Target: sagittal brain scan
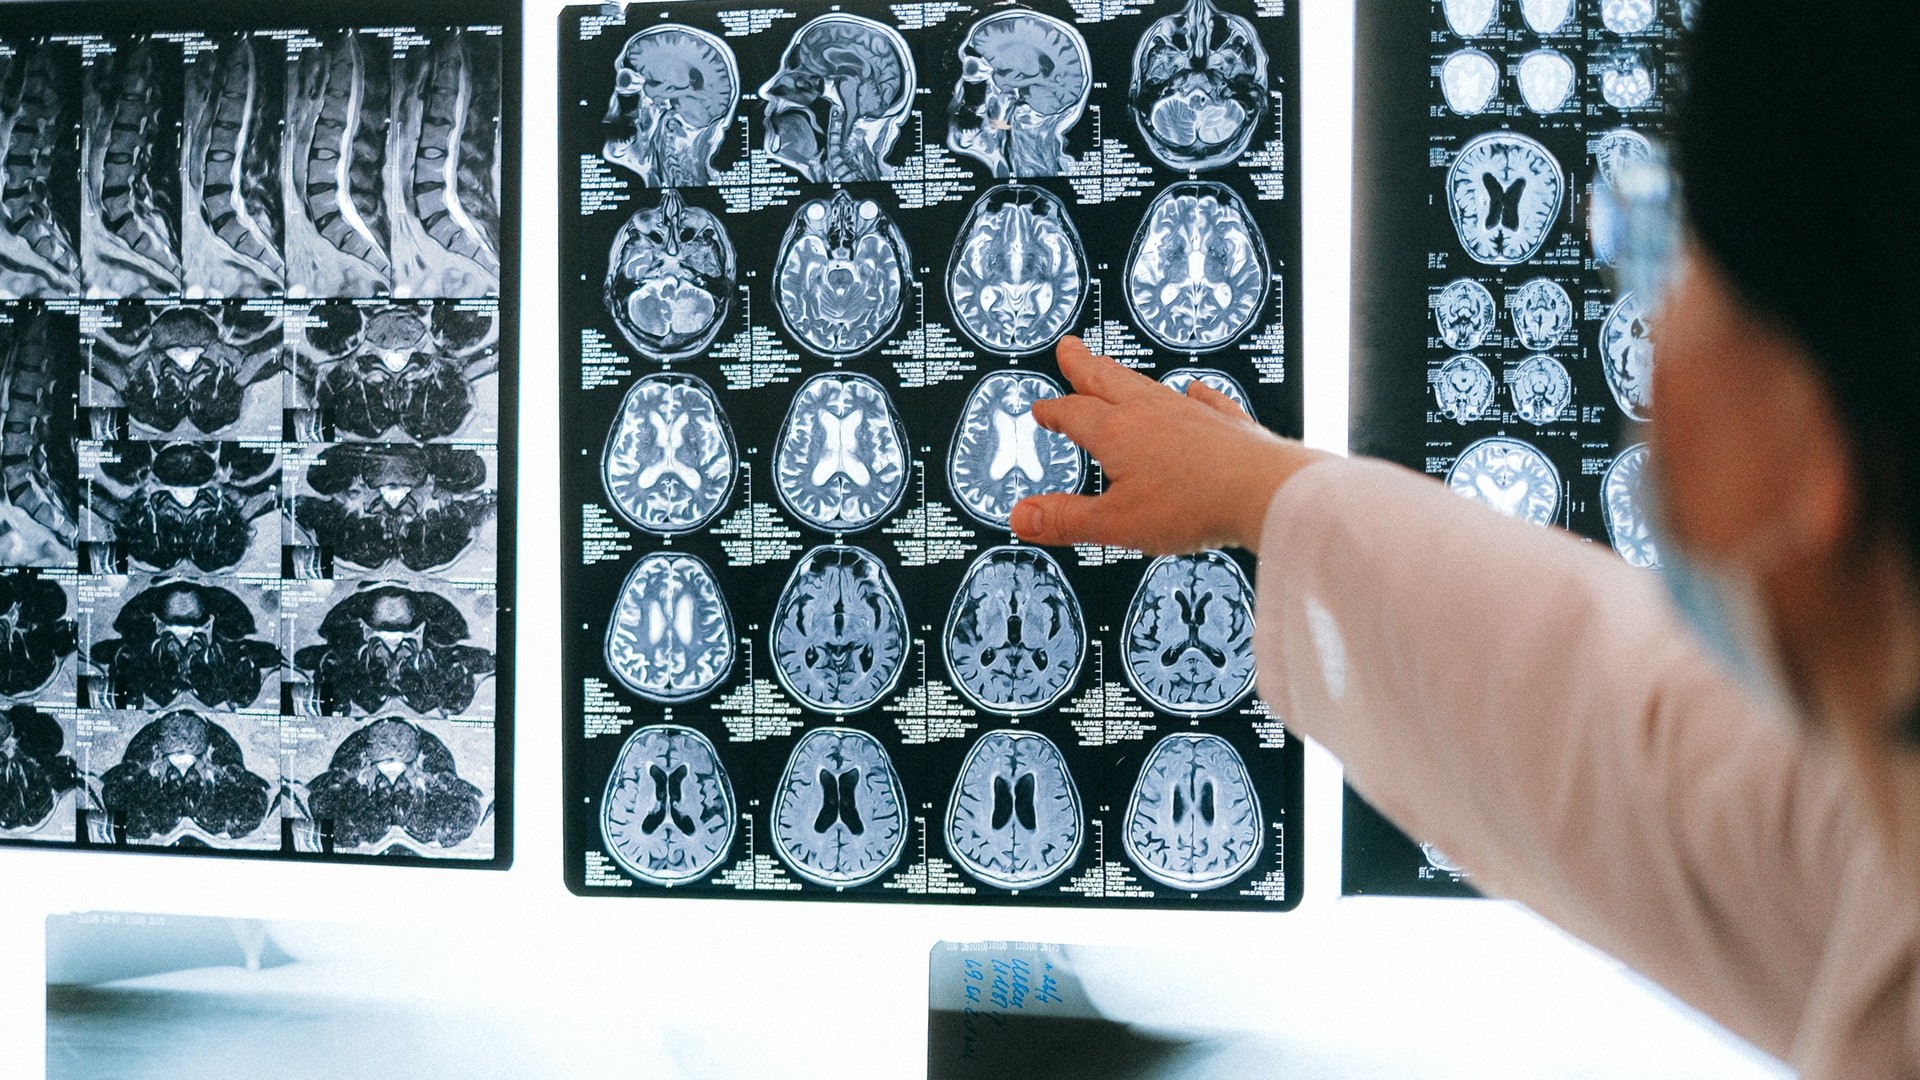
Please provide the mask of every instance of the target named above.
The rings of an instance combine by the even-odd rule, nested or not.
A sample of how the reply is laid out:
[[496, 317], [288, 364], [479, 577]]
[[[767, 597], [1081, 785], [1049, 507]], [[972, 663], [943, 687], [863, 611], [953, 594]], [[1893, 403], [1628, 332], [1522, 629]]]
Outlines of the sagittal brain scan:
[[949, 459], [949, 485], [963, 509], [980, 521], [1005, 529], [1015, 504], [1029, 495], [1058, 492], [1075, 493], [1081, 489], [1085, 472], [1085, 456], [1069, 438], [1040, 428], [1030, 412], [1035, 401], [1061, 396], [1064, 391], [1047, 375], [1005, 370], [987, 376], [970, 392], [957, 423]]
[[500, 329], [497, 309], [444, 302], [376, 304], [332, 301], [310, 307], [304, 337], [302, 382], [309, 385], [322, 432], [343, 440], [431, 442], [469, 432], [475, 422], [491, 419], [492, 407], [474, 385], [500, 371]]
[[799, 876], [820, 886], [847, 888], [865, 884], [881, 877], [898, 863], [908, 839], [906, 796], [890, 756], [878, 738], [856, 728], [813, 728], [797, 741], [774, 795], [771, 818], [774, 846], [781, 859]]
[[687, 205], [679, 192], [670, 188], [661, 193], [659, 205], [638, 210], [616, 236], [607, 266], [604, 301], [624, 339], [645, 359], [663, 363], [688, 359], [704, 351], [719, 333], [732, 308], [737, 274], [734, 246], [721, 220], [705, 209]]
[[1507, 373], [1507, 383], [1514, 411], [1523, 421], [1538, 426], [1554, 423], [1565, 415], [1571, 404], [1572, 380], [1565, 367], [1551, 356], [1536, 354], [1525, 359]]
[[1450, 350], [1469, 352], [1480, 347], [1495, 327], [1496, 309], [1494, 299], [1486, 287], [1471, 279], [1461, 278], [1447, 283], [1430, 302], [1441, 339]]
[[112, 388], [134, 422], [156, 435], [199, 438], [241, 434], [279, 435], [279, 401], [270, 402], [272, 426], [264, 432], [243, 430], [243, 412], [258, 387], [277, 392], [273, 381], [286, 364], [282, 320], [272, 313], [249, 307], [196, 304], [157, 308], [146, 305], [124, 305], [118, 325], [101, 328], [92, 338], [88, 374]]
[[1152, 154], [1172, 169], [1197, 171], [1228, 164], [1243, 155], [1268, 110], [1269, 81], [1267, 55], [1250, 21], [1223, 11], [1210, 0], [1187, 0], [1182, 10], [1157, 19], [1141, 37], [1134, 54], [1128, 101], [1135, 123]]
[[780, 70], [758, 89], [759, 98], [764, 104], [766, 153], [809, 180], [839, 182], [885, 179], [894, 174], [887, 160], [911, 110], [916, 83], [915, 62], [902, 35], [885, 24], [853, 14], [831, 13], [812, 20], [795, 32], [781, 59]]
[[459, 776], [456, 761], [443, 740], [421, 726], [398, 717], [375, 720], [346, 737], [334, 751], [327, 769], [309, 782], [309, 813], [330, 830], [335, 848], [368, 848], [381, 853], [400, 851], [418, 855], [457, 846], [474, 834], [487, 810], [482, 789]]
[[1137, 325], [1153, 339], [1172, 351], [1207, 352], [1228, 345], [1250, 329], [1263, 312], [1268, 292], [1269, 266], [1265, 243], [1248, 209], [1229, 187], [1205, 182], [1191, 182], [1170, 186], [1153, 200], [1137, 234], [1127, 269], [1127, 299]]
[[1446, 174], [1448, 206], [1459, 241], [1469, 258], [1493, 266], [1517, 265], [1534, 257], [1545, 244], [1558, 218], [1563, 200], [1564, 174], [1559, 161], [1539, 142], [1527, 136], [1509, 132], [1494, 132], [1477, 137], [1460, 148]]
[[282, 661], [273, 614], [259, 619], [247, 601], [224, 587], [187, 581], [158, 583], [132, 595], [113, 618], [112, 629], [121, 636], [94, 642], [87, 660], [106, 674], [105, 698], [115, 708], [167, 707], [188, 696], [210, 709], [247, 709], [260, 700], [268, 672], [280, 670]]
[[263, 528], [278, 532], [278, 520], [265, 520], [279, 511], [281, 479], [278, 457], [273, 451], [235, 443], [183, 442], [128, 442], [109, 445], [111, 457], [101, 463], [97, 474], [87, 482], [88, 511], [107, 526], [98, 537], [118, 544], [131, 560], [150, 570], [194, 569], [209, 573], [230, 569], [240, 563], [254, 543], [256, 531]]
[[67, 589], [58, 581], [31, 569], [0, 571], [0, 695], [9, 698], [29, 697], [47, 686], [76, 652], [78, 637], [73, 608]]
[[450, 445], [372, 444], [343, 443], [324, 448], [304, 474], [306, 489], [293, 498], [292, 514], [297, 525], [334, 558], [369, 571], [385, 570], [430, 573], [451, 566], [474, 548], [495, 516], [500, 495], [490, 488], [488, 463], [478, 451]]
[[1644, 421], [1651, 416], [1654, 354], [1651, 325], [1636, 294], [1628, 293], [1620, 298], [1608, 312], [1600, 328], [1599, 345], [1609, 390], [1622, 413], [1630, 419]]
[[1531, 111], [1542, 115], [1557, 112], [1570, 105], [1577, 78], [1576, 66], [1566, 55], [1554, 49], [1541, 49], [1524, 55], [1519, 62], [1516, 76], [1523, 100]]
[[227, 728], [192, 711], [175, 711], [142, 726], [127, 743], [120, 761], [100, 775], [100, 802], [110, 816], [123, 823], [129, 839], [195, 846], [244, 837], [261, 828], [275, 799], [269, 782], [248, 768], [239, 742]]
[[1181, 716], [1211, 716], [1233, 707], [1253, 689], [1255, 673], [1253, 645], [1254, 589], [1236, 562], [1222, 551], [1207, 551], [1196, 554], [1161, 558], [1151, 563], [1132, 599], [1125, 618], [1124, 658], [1127, 680], [1155, 709]]
[[1040, 177], [1066, 174], [1074, 168], [1065, 146], [1068, 133], [1080, 122], [1092, 84], [1089, 48], [1079, 30], [1067, 22], [1032, 10], [1012, 9], [989, 14], [971, 26], [958, 50], [959, 74], [949, 105], [948, 147], [982, 163], [997, 177]]
[[733, 785], [713, 743], [695, 729], [676, 725], [654, 725], [637, 729], [622, 748], [600, 802], [600, 834], [608, 853], [623, 870], [646, 883], [667, 886], [696, 881], [710, 874], [730, 854], [737, 827], [737, 805]]
[[1601, 492], [1607, 530], [1614, 549], [1632, 566], [1659, 569], [1661, 562], [1644, 493], [1649, 448], [1645, 443], [1638, 443], [1624, 449], [1608, 467], [1601, 480]]
[[1444, 0], [1443, 8], [1446, 21], [1450, 29], [1459, 37], [1470, 38], [1481, 36], [1493, 28], [1499, 8], [1499, 0]]
[[1593, 68], [1597, 73], [1603, 98], [1613, 108], [1623, 110], [1639, 109], [1653, 105], [1656, 94], [1656, 78], [1650, 53], [1642, 46], [1620, 46], [1605, 54], [1594, 57]]
[[1573, 331], [1575, 319], [1573, 304], [1565, 289], [1550, 279], [1534, 278], [1507, 292], [1506, 302], [1515, 337], [1523, 348], [1543, 353], [1561, 344]]
[[828, 199], [804, 203], [795, 215], [782, 244], [778, 270], [777, 299], [781, 318], [789, 333], [809, 350], [831, 360], [861, 354], [892, 333], [900, 320], [912, 284], [910, 256], [902, 233], [876, 200], [855, 198], [843, 189]]
[[1497, 389], [1495, 378], [1486, 364], [1474, 356], [1463, 354], [1452, 357], [1433, 372], [1431, 379], [1437, 405], [1441, 414], [1460, 424], [1481, 419], [1492, 405]]
[[979, 707], [1004, 715], [1018, 715], [1046, 708], [1071, 689], [1078, 677], [1087, 645], [1087, 632], [1079, 601], [1057, 561], [1038, 548], [1006, 546], [990, 549], [976, 559], [962, 581], [945, 625], [944, 644], [948, 667], [960, 690]]
[[607, 161], [632, 171], [647, 185], [670, 188], [710, 185], [714, 157], [726, 138], [739, 101], [740, 83], [737, 60], [725, 41], [705, 31], [682, 25], [659, 23], [630, 37], [617, 60], [612, 98], [605, 117], [606, 137], [602, 152]]
[[798, 389], [780, 431], [774, 462], [776, 490], [783, 505], [806, 524], [826, 532], [856, 532], [875, 525], [899, 506], [907, 484], [906, 431], [884, 386], [868, 376], [836, 372], [815, 376]]
[[975, 203], [955, 243], [947, 274], [948, 298], [961, 330], [990, 353], [1020, 355], [1050, 347], [1072, 327], [1083, 303], [1089, 271], [1080, 238], [1063, 201], [1044, 188], [1010, 183], [987, 190]]
[[647, 700], [667, 704], [696, 700], [713, 691], [732, 669], [735, 655], [733, 616], [709, 567], [696, 556], [656, 552], [641, 559], [627, 576], [609, 621], [605, 644], [606, 668], [627, 688]]
[[1469, 48], [1456, 51], [1447, 57], [1440, 69], [1441, 88], [1448, 108], [1464, 117], [1485, 111], [1494, 100], [1499, 87], [1500, 71], [1499, 64], [1483, 51]]
[[1524, 20], [1529, 28], [1537, 34], [1546, 35], [1558, 33], [1567, 28], [1573, 12], [1573, 0], [1520, 0], [1520, 9]]
[[800, 702], [821, 712], [853, 713], [874, 705], [893, 689], [904, 670], [910, 643], [910, 630], [904, 605], [883, 563], [871, 553], [858, 547], [829, 546], [816, 548], [799, 559], [775, 609], [769, 646], [781, 684]]
[[702, 528], [728, 504], [740, 462], [734, 432], [712, 387], [695, 376], [676, 373], [657, 373], [637, 380], [626, 393], [602, 454], [602, 477], [605, 493], [613, 508], [636, 527], [657, 535], [677, 535]]
[[1200, 368], [1179, 368], [1164, 374], [1159, 381], [1179, 393], [1186, 394], [1193, 383], [1198, 382], [1230, 399], [1250, 416], [1255, 416], [1251, 398], [1243, 386], [1228, 373], [1216, 369]]
[[1201, 891], [1222, 887], [1245, 874], [1260, 855], [1265, 827], [1251, 774], [1234, 746], [1217, 735], [1182, 732], [1162, 738], [1145, 760], [1127, 808], [1123, 842], [1128, 858], [1150, 878], [1177, 889]]
[[299, 648], [294, 655], [295, 666], [311, 680], [318, 710], [321, 714], [375, 713], [402, 706], [418, 714], [442, 717], [469, 711], [482, 681], [497, 670], [493, 652], [470, 643], [473, 629], [457, 604], [433, 592], [386, 584], [360, 589], [334, 605], [318, 623], [318, 643]]
[[56, 719], [30, 705], [14, 705], [0, 712], [0, 831], [36, 829], [49, 823], [64, 794], [82, 788], [82, 774], [67, 746], [67, 734]]
[[1536, 447], [1516, 439], [1500, 437], [1477, 441], [1460, 454], [1445, 479], [1453, 491], [1482, 503], [1507, 516], [1543, 525], [1552, 523], [1559, 510], [1562, 490], [1557, 469]]
[[947, 815], [946, 844], [955, 861], [972, 877], [1003, 890], [1031, 889], [1048, 883], [1073, 865], [1082, 850], [1085, 828], [1080, 792], [1057, 745], [1041, 734], [1017, 730], [999, 730], [982, 736], [967, 754], [952, 792]]

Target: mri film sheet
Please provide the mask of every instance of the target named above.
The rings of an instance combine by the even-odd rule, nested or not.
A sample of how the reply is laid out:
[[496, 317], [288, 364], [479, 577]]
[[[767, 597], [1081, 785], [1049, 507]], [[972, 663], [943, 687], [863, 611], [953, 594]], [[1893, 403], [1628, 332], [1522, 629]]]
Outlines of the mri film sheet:
[[198, 5], [11, 4], [0, 43], [0, 413], [0, 842], [178, 854], [503, 868], [510, 863], [517, 303], [517, 212], [519, 9], [501, 3], [296, 3], [272, 9], [219, 0]]
[[[1666, 133], [1678, 86], [1678, 49], [1693, 5], [1671, 0], [1629, 4], [1607, 0], [1423, 0], [1403, 5], [1362, 5], [1358, 22], [1352, 448], [1425, 472], [1460, 495], [1540, 526], [1566, 528], [1642, 567], [1658, 566], [1640, 485], [1648, 458], [1644, 428], [1652, 409], [1650, 323], [1636, 296], [1617, 294], [1609, 282], [1614, 184]], [[1343, 890], [1349, 894], [1465, 895], [1473, 893], [1471, 871], [1436, 846], [1405, 835], [1349, 790], [1345, 804]]]
[[1050, 0], [1023, 5], [915, 3], [655, 4], [569, 8], [560, 21], [562, 468], [567, 885], [578, 893], [1280, 910], [1297, 903], [1301, 748], [1253, 693], [1251, 561], [1219, 552], [1167, 561], [1109, 548], [1040, 549], [1014, 542], [1007, 519], [1021, 498], [1046, 491], [1098, 492], [1106, 478], [1071, 442], [1037, 427], [1032, 404], [1064, 392], [1052, 352], [1067, 333], [1179, 390], [1204, 381], [1283, 433], [1300, 431], [1297, 27], [1292, 11], [1245, 0], [1098, 7]]

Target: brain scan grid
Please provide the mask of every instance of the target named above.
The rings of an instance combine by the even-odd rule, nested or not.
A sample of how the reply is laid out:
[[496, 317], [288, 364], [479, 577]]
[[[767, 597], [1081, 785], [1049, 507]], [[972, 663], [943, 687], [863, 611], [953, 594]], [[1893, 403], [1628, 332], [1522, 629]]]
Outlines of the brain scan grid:
[[[1361, 80], [1356, 112], [1354, 448], [1426, 473], [1492, 512], [1542, 526], [1566, 528], [1614, 551], [1635, 568], [1658, 566], [1643, 493], [1648, 459], [1645, 425], [1654, 411], [1655, 313], [1613, 287], [1615, 187], [1624, 166], [1649, 158], [1671, 130], [1667, 109], [1678, 86], [1677, 44], [1695, 5], [1674, 0], [1413, 0], [1362, 11], [1359, 28]], [[1431, 859], [1355, 797], [1349, 807], [1344, 888], [1352, 893], [1471, 893], [1471, 877], [1446, 859]]]
[[[1053, 354], [1068, 334], [1182, 394], [1201, 383], [1285, 435], [1301, 429], [1298, 16], [1248, 0], [1177, 0], [1144, 8], [1063, 0], [783, 0], [753, 11], [674, 0], [568, 9], [560, 26], [563, 711], [568, 887], [581, 894], [1284, 909], [1300, 896], [1286, 834], [1300, 826], [1300, 745], [1255, 696], [1252, 559], [1219, 551], [1163, 561], [1108, 547], [1036, 548], [1011, 536], [1012, 510], [1034, 494], [1097, 494], [1110, 480], [1072, 441], [1038, 425], [1034, 404], [1068, 393]], [[431, 311], [383, 319], [342, 312], [285, 329], [224, 310], [207, 322], [132, 323], [94, 349], [116, 379], [145, 350], [203, 343], [240, 369], [284, 336], [339, 376], [338, 415], [393, 436], [439, 421], [439, 408], [361, 406], [395, 342], [444, 341], [448, 360], [419, 380], [418, 402], [463, 401], [492, 329]], [[316, 456], [299, 512], [381, 567], [458, 565], [489, 535], [485, 458], [411, 456], [382, 450]], [[312, 670], [292, 692], [320, 703], [395, 700], [421, 665], [442, 697], [485, 685], [486, 639], [451, 622], [412, 647], [398, 633], [425, 598], [380, 593], [381, 614], [335, 597], [298, 599]], [[1430, 389], [1470, 427], [1512, 409], [1514, 366], [1500, 352], [1519, 326], [1564, 346], [1568, 304], [1516, 296], [1463, 258], [1427, 317], [1461, 362]], [[237, 521], [223, 549], [142, 548], [155, 559], [247, 559], [249, 493], [263, 483], [240, 416], [153, 412], [164, 435], [211, 423], [235, 452], [130, 456], [96, 486], [129, 516], [187, 466], [216, 474], [207, 496]], [[1508, 171], [1484, 248], [1506, 258], [1568, 223], [1567, 165], [1512, 153], [1511, 168], [1559, 185], [1525, 192]], [[1524, 100], [1492, 31], [1455, 47], [1459, 114], [1493, 116]], [[47, 613], [16, 650], [21, 685], [57, 677], [67, 639], [53, 587], [22, 580]], [[434, 532], [373, 539], [388, 483], [418, 474], [434, 483]], [[359, 776], [370, 750], [356, 742], [318, 769]], [[463, 761], [434, 788], [458, 827]], [[244, 659], [255, 637], [236, 619], [214, 645]], [[409, 836], [383, 809], [353, 835]], [[40, 774], [58, 776], [60, 744], [39, 741]]]
[[[495, 0], [464, 5], [455, 26], [441, 4], [294, 1], [257, 8], [39, 2], [12, 8], [0, 37], [0, 429], [0, 844], [501, 869], [511, 862], [511, 774], [519, 260], [520, 12]], [[604, 449], [606, 482], [619, 519], [667, 536], [697, 527], [727, 502], [737, 453], [717, 400], [695, 379], [674, 377], [634, 390], [626, 429]]]

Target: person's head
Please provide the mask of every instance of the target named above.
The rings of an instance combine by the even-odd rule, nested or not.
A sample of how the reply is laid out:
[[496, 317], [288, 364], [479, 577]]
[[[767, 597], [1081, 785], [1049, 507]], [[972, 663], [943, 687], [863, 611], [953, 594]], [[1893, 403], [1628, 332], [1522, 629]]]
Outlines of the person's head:
[[1920, 5], [1898, 0], [1832, 5], [1793, 0], [1705, 0], [1686, 52], [1686, 77], [1673, 154], [1686, 198], [1686, 265], [1657, 323], [1653, 442], [1671, 532], [1690, 554], [1755, 584], [1784, 675], [1805, 714], [1855, 752], [1889, 818], [1920, 839], [1920, 427], [1920, 188], [1909, 164], [1920, 159]]

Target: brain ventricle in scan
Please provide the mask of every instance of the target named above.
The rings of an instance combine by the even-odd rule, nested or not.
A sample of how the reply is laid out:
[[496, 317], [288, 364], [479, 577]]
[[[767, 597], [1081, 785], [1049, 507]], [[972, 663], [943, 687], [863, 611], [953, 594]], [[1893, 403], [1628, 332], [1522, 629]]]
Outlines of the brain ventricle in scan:
[[785, 507], [808, 526], [827, 532], [857, 532], [877, 524], [900, 504], [907, 486], [906, 430], [885, 387], [872, 377], [834, 370], [811, 378], [796, 392], [780, 432], [774, 458], [776, 493]]
[[809, 201], [795, 215], [782, 244], [777, 273], [776, 302], [784, 325], [804, 347], [824, 357], [839, 358], [861, 354], [891, 333], [899, 322], [911, 284], [908, 246], [897, 225], [876, 200], [856, 200], [843, 189], [829, 199]]
[[1147, 756], [1128, 805], [1123, 837], [1127, 855], [1148, 877], [1174, 888], [1198, 892], [1218, 888], [1244, 875], [1260, 856], [1264, 826], [1252, 777], [1239, 753], [1221, 736], [1182, 731], [1162, 739]]
[[898, 863], [907, 839], [905, 795], [891, 758], [876, 737], [854, 728], [833, 727], [810, 730], [796, 743], [773, 799], [772, 826], [776, 852], [793, 871], [812, 883], [830, 887], [856, 887], [878, 879]]
[[1255, 673], [1253, 642], [1254, 591], [1238, 564], [1223, 552], [1209, 551], [1193, 555], [1166, 557], [1151, 563], [1127, 611], [1124, 659], [1128, 680], [1156, 709], [1180, 715], [1206, 716], [1231, 708], [1252, 689]]
[[1011, 890], [1035, 888], [1052, 880], [1076, 862], [1085, 837], [1080, 792], [1057, 745], [1041, 734], [1006, 729], [981, 736], [964, 760], [949, 803], [946, 830], [947, 849], [965, 872], [990, 885]]
[[1269, 266], [1265, 243], [1247, 207], [1230, 188], [1213, 183], [1196, 182], [1172, 185], [1155, 198], [1139, 228], [1128, 265], [1127, 300], [1139, 327], [1168, 349], [1197, 352], [1222, 348], [1249, 330], [1263, 312], [1269, 284]]
[[1016, 716], [1046, 708], [1067, 692], [1077, 679], [1086, 648], [1086, 627], [1078, 599], [1057, 562], [1043, 550], [1005, 545], [983, 553], [969, 569], [956, 594], [944, 633], [948, 667], [961, 691], [983, 709]]
[[955, 428], [948, 466], [949, 486], [964, 511], [990, 525], [1006, 529], [1014, 506], [1022, 499], [1039, 493], [1078, 493], [1084, 482], [1085, 460], [1080, 448], [1067, 437], [1041, 428], [1031, 413], [1035, 401], [1062, 396], [1062, 388], [1048, 376], [1022, 371], [999, 371], [984, 377], [969, 394]]
[[848, 713], [868, 708], [892, 690], [902, 674], [909, 646], [909, 628], [902, 600], [880, 559], [859, 547], [831, 546], [813, 549], [798, 561], [775, 609], [770, 643], [779, 680], [801, 703], [823, 712]]
[[725, 507], [732, 491], [739, 458], [734, 434], [717, 396], [705, 382], [688, 374], [660, 373], [637, 380], [625, 397], [603, 453], [603, 484], [615, 510], [639, 528], [660, 535], [674, 535], [700, 529]]
[[1085, 299], [1089, 271], [1077, 230], [1059, 196], [1033, 185], [1007, 184], [989, 190], [974, 203], [954, 247], [947, 278], [948, 298], [961, 330], [988, 352], [1016, 356], [1050, 347], [1072, 327]]
[[698, 556], [658, 551], [641, 559], [629, 574], [617, 600], [606, 634], [605, 655], [608, 668], [629, 690], [653, 702], [668, 704], [695, 700], [713, 691], [732, 669], [735, 649], [732, 616], [711, 569]]
[[615, 863], [635, 877], [652, 884], [673, 885], [699, 880], [709, 874], [730, 852], [736, 828], [736, 803], [732, 783], [711, 740], [689, 727], [656, 724], [636, 730], [623, 747], [610, 776], [601, 804], [600, 832]]

